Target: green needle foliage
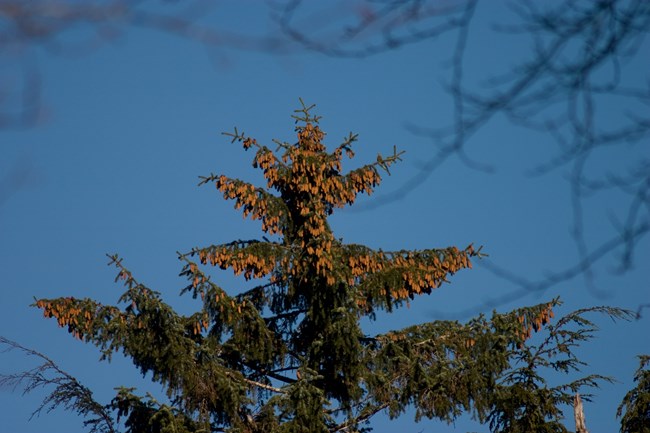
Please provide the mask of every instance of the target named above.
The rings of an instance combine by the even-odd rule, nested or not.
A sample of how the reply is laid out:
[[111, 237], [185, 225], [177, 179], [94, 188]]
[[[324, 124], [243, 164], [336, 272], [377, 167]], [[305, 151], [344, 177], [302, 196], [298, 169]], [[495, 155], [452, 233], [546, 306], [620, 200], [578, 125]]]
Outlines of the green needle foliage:
[[621, 433], [650, 433], [650, 370], [648, 366], [650, 362], [650, 355], [639, 355], [640, 365], [634, 376], [634, 380], [637, 384], [635, 388], [631, 390], [627, 393], [618, 409], [617, 414], [618, 417], [623, 416], [621, 420]]
[[[193, 249], [179, 256], [187, 286], [181, 291], [201, 300], [201, 309], [190, 316], [179, 315], [153, 290], [136, 280], [117, 255], [109, 257], [126, 289], [119, 300], [123, 307], [102, 305], [90, 299], [61, 298], [36, 300], [36, 306], [77, 338], [97, 346], [106, 360], [119, 351], [132, 359], [134, 365], [166, 389], [166, 403], [160, 403], [151, 396], [138, 397], [132, 388], [122, 388], [108, 405], [74, 405], [79, 398], [93, 398], [74, 389], [63, 397], [59, 388], [48, 401], [67, 405], [82, 414], [99, 414], [92, 425], [99, 431], [115, 431], [117, 423], [123, 422], [127, 432], [263, 432], [304, 433], [361, 431], [373, 415], [385, 410], [394, 419], [413, 407], [418, 420], [424, 417], [450, 422], [466, 412], [496, 432], [565, 432], [559, 405], [570, 404], [573, 393], [583, 387], [595, 386], [604, 377], [588, 376], [557, 387], [548, 387], [542, 377], [543, 369], [572, 373], [582, 364], [571, 351], [577, 344], [592, 337], [595, 327], [583, 315], [592, 311], [626, 319], [630, 312], [603, 307], [577, 311], [550, 325], [558, 300], [489, 317], [480, 316], [465, 323], [454, 321], [434, 321], [378, 335], [368, 335], [359, 325], [364, 316], [373, 320], [437, 289], [458, 271], [471, 267], [471, 260], [482, 255], [475, 247], [388, 251], [343, 242], [334, 236], [326, 218], [338, 208], [353, 204], [360, 193], [371, 194], [389, 168], [402, 157], [399, 151], [343, 174], [342, 156], [353, 157], [354, 134], [328, 153], [317, 117], [304, 105], [295, 114], [297, 140], [294, 144], [278, 142], [276, 151], [237, 131], [228, 136], [254, 152], [253, 166], [262, 170], [267, 184], [261, 187], [222, 175], [201, 177], [201, 184], [212, 184], [247, 217], [261, 221], [263, 231], [273, 239], [241, 240]], [[259, 284], [238, 295], [214, 283], [208, 274], [209, 267], [227, 269]], [[5, 383], [35, 388], [30, 376], [18, 375], [4, 378]], [[532, 333], [546, 327], [546, 337], [534, 346]], [[114, 414], [115, 420], [106, 420], [106, 413]]]

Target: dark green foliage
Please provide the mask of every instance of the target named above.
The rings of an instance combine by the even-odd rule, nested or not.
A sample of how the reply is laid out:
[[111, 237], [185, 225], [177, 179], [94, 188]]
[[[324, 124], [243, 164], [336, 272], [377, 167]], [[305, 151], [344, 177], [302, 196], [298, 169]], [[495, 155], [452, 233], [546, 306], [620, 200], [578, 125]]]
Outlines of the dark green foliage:
[[648, 366], [650, 362], [650, 356], [646, 355], [641, 355], [639, 369], [635, 372], [634, 380], [637, 384], [635, 388], [629, 391], [625, 396], [617, 412], [618, 417], [623, 416], [621, 420], [621, 433], [650, 433], [650, 370]]
[[[632, 312], [609, 307], [594, 307], [573, 312], [563, 317], [555, 324], [547, 324], [547, 334], [539, 344], [522, 345], [512, 358], [513, 368], [503, 375], [494, 389], [492, 407], [488, 417], [492, 432], [515, 433], [535, 432], [565, 433], [569, 431], [562, 423], [561, 405], [571, 405], [575, 394], [584, 387], [597, 387], [600, 381], [611, 381], [610, 378], [598, 375], [591, 375], [557, 386], [548, 386], [543, 374], [552, 371], [570, 374], [576, 372], [586, 363], [579, 360], [573, 351], [579, 344], [592, 338], [597, 329], [593, 322], [585, 318], [585, 314], [594, 312], [604, 314], [614, 319], [629, 319], [634, 316]], [[583, 399], [589, 400], [590, 394], [582, 394]]]
[[201, 431], [201, 426], [177, 409], [169, 406], [159, 404], [152, 396], [148, 395], [146, 399], [137, 396], [132, 393], [133, 388], [120, 388], [117, 395], [110, 404], [110, 408], [117, 412], [117, 422], [123, 420], [128, 433], [188, 433]]

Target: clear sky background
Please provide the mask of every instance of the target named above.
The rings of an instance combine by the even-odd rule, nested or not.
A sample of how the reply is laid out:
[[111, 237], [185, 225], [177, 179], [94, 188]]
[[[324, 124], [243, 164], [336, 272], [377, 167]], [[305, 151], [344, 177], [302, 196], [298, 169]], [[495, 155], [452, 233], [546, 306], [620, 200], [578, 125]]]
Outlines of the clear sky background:
[[[338, 211], [331, 220], [336, 237], [386, 250], [483, 245], [490, 262], [536, 282], [576, 264], [579, 256], [570, 233], [573, 218], [568, 179], [571, 167], [560, 167], [540, 177], [526, 174], [558, 150], [550, 135], [515, 127], [499, 116], [489, 122], [468, 142], [467, 151], [472, 158], [495, 167], [493, 174], [473, 169], [452, 156], [421, 183], [389, 201], [384, 198], [404, 185], [436, 151], [430, 139], [411, 133], [406, 125], [441, 126], [453, 120], [451, 99], [444, 89], [454, 38], [447, 36], [362, 59], [344, 59], [311, 52], [289, 43], [283, 54], [213, 45], [146, 28], [127, 26], [112, 40], [82, 52], [57, 52], [42, 44], [26, 46], [18, 53], [2, 54], [3, 83], [19, 87], [24, 64], [40, 74], [43, 102], [40, 120], [33, 127], [0, 129], [0, 178], [3, 182], [0, 210], [0, 334], [45, 354], [94, 391], [99, 402], [108, 403], [118, 385], [137, 386], [139, 392], [161, 392], [118, 354], [111, 363], [100, 363], [97, 348], [77, 341], [30, 305], [34, 298], [89, 297], [113, 305], [124, 289], [113, 282], [115, 270], [106, 266], [106, 253], [118, 253], [137, 279], [163, 294], [163, 299], [185, 314], [200, 306], [190, 298], [177, 296], [184, 283], [175, 251], [259, 236], [259, 222], [246, 221], [211, 186], [197, 187], [198, 177], [212, 172], [259, 182], [262, 175], [250, 166], [252, 156], [220, 134], [236, 127], [268, 145], [273, 138], [294, 141], [292, 114], [300, 98], [316, 107], [331, 146], [337, 145], [351, 131], [358, 133], [357, 156], [347, 167], [374, 160], [377, 153], [390, 154], [394, 145], [405, 151], [404, 162], [392, 169], [375, 195], [360, 200], [358, 207]], [[579, 308], [605, 304], [634, 309], [650, 301], [650, 245], [644, 237], [636, 246], [632, 270], [623, 274], [614, 273], [620, 249], [608, 254], [594, 265], [596, 291], [579, 276], [504, 303], [492, 301], [519, 288], [480, 264], [455, 276], [451, 282], [393, 315], [382, 315], [367, 331], [380, 332], [440, 318], [465, 320], [477, 312], [504, 311], [561, 297], [565, 304], [555, 312], [558, 316]], [[611, 375], [618, 381], [596, 390], [595, 402], [585, 404], [586, 423], [592, 433], [618, 431], [615, 409], [631, 386], [638, 354], [650, 352], [648, 311], [638, 321], [613, 323], [604, 317], [594, 317], [602, 331], [578, 351], [588, 365], [582, 372]], [[510, 19], [500, 2], [482, 2], [470, 34], [465, 72], [478, 80], [510, 69], [529, 50], [522, 39], [493, 33], [489, 24]], [[38, 391], [26, 396], [0, 389], [0, 432], [83, 432], [82, 419], [60, 409], [28, 421], [44, 394]], [[210, 25], [255, 36], [278, 33], [263, 2], [227, 2], [202, 19]], [[584, 202], [588, 248], [595, 248], [616, 233], [613, 221], [624, 218], [626, 202], [614, 189]], [[395, 422], [378, 415], [373, 425], [376, 432], [406, 431], [413, 432], [489, 431], [463, 418], [451, 426], [427, 419], [415, 425], [411, 412]], [[593, 172], [617, 171], [650, 156], [647, 142], [609, 148], [592, 156], [588, 163]], [[650, 56], [639, 56], [626, 67], [623, 79], [642, 83], [649, 78]], [[0, 372], [15, 372], [34, 364], [19, 353], [0, 354]], [[615, 122], [626, 108], [613, 100], [607, 103], [602, 122]], [[224, 273], [217, 276], [223, 286], [239, 292], [244, 283]], [[63, 35], [66, 41], [86, 40], [90, 30], [76, 27]], [[348, 5], [343, 13], [360, 13]], [[649, 53], [647, 40], [641, 52]]]

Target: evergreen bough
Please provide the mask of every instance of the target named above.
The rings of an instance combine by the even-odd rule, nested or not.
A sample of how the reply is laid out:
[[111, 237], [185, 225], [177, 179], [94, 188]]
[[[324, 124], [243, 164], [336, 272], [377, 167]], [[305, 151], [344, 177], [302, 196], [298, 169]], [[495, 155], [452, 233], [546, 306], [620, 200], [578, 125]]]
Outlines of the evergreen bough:
[[[450, 423], [464, 412], [489, 425], [493, 432], [565, 432], [559, 405], [570, 404], [574, 392], [585, 386], [596, 386], [603, 376], [588, 376], [562, 386], [548, 387], [539, 370], [550, 369], [570, 374], [582, 364], [571, 351], [578, 343], [591, 337], [596, 328], [583, 315], [594, 310], [618, 318], [629, 318], [630, 312], [605, 306], [576, 311], [549, 326], [557, 300], [489, 317], [480, 316], [465, 323], [454, 321], [435, 321], [377, 335], [367, 335], [359, 324], [364, 316], [376, 320], [378, 311], [390, 312], [441, 286], [456, 272], [471, 267], [471, 260], [482, 255], [475, 247], [392, 251], [376, 250], [363, 245], [346, 244], [334, 236], [326, 218], [338, 208], [353, 204], [360, 193], [370, 194], [403, 153], [397, 152], [343, 174], [342, 155], [353, 158], [353, 133], [329, 153], [317, 118], [305, 104], [295, 114], [297, 140], [294, 144], [279, 142], [275, 151], [236, 130], [229, 137], [255, 152], [253, 166], [262, 170], [267, 183], [264, 188], [219, 174], [201, 178], [201, 184], [212, 184], [247, 217], [261, 221], [263, 231], [273, 239], [241, 240], [199, 248], [178, 255], [189, 284], [181, 291], [201, 300], [202, 308], [190, 316], [179, 315], [155, 292], [136, 280], [117, 255], [109, 256], [127, 290], [118, 300], [126, 307], [104, 306], [90, 299], [62, 298], [36, 300], [35, 305], [75, 337], [100, 347], [104, 360], [120, 350], [167, 391], [167, 402], [161, 404], [152, 395], [138, 396], [133, 388], [121, 387], [112, 402], [103, 406], [92, 400], [92, 393], [42, 355], [3, 338], [1, 343], [44, 359], [42, 369], [2, 376], [1, 384], [16, 386], [24, 382], [26, 391], [51, 384], [57, 387], [38, 410], [62, 405], [84, 416], [90, 431], [115, 432], [122, 421], [128, 432], [254, 432], [313, 433], [362, 431], [372, 416], [384, 410], [393, 418], [414, 407], [416, 418], [436, 418]], [[230, 270], [260, 284], [238, 295], [217, 285], [206, 272], [208, 266]], [[530, 344], [531, 334], [547, 325], [547, 336], [537, 345]], [[639, 399], [633, 394], [626, 399], [627, 406], [637, 410]]]

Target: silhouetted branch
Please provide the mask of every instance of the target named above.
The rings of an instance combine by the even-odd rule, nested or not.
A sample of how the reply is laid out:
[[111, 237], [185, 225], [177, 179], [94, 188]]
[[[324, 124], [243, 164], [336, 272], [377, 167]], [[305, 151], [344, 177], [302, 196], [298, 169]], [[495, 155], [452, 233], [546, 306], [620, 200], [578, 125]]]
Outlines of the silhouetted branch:
[[8, 79], [0, 80], [6, 88], [0, 87], [0, 128], [25, 128], [37, 125], [44, 117], [41, 96], [41, 81], [35, 48], [40, 48], [51, 54], [73, 56], [88, 54], [109, 43], [126, 36], [129, 29], [136, 27], [146, 28], [187, 39], [209, 48], [225, 48], [278, 54], [288, 52], [294, 44], [282, 36], [256, 35], [249, 31], [231, 31], [210, 21], [219, 15], [217, 2], [198, 0], [179, 2], [170, 2], [146, 0], [127, 1], [119, 0], [78, 2], [67, 0], [42, 1], [0, 0], [0, 66], [10, 65]]
[[0, 336], [0, 346], [4, 346], [2, 352], [18, 350], [30, 357], [35, 357], [43, 363], [29, 370], [13, 374], [0, 374], [0, 388], [5, 387], [14, 389], [22, 388], [24, 394], [31, 392], [39, 388], [54, 386], [54, 391], [47, 395], [39, 407], [33, 412], [32, 417], [39, 414], [44, 409], [49, 412], [60, 406], [67, 410], [71, 410], [85, 418], [84, 425], [90, 427], [90, 432], [109, 433], [116, 432], [113, 421], [106, 408], [95, 401], [92, 396], [92, 391], [78, 382], [75, 378], [59, 368], [51, 359], [39, 352], [27, 348], [15, 342]]
[[[552, 4], [530, 0], [515, 1], [510, 5], [516, 17], [515, 24], [507, 24], [507, 19], [499, 17], [493, 28], [507, 37], [530, 39], [530, 48], [521, 60], [504, 75], [485, 79], [486, 86], [471, 89], [464, 65], [468, 56], [469, 30], [480, 17], [477, 1], [440, 2], [411, 0], [383, 2], [363, 1], [356, 4], [353, 11], [338, 10], [339, 18], [324, 31], [311, 31], [318, 18], [306, 16], [307, 2], [294, 0], [285, 3], [279, 21], [286, 34], [305, 47], [331, 56], [346, 57], [368, 57], [409, 44], [438, 39], [443, 35], [456, 33], [447, 88], [453, 102], [453, 121], [447, 125], [407, 126], [412, 133], [430, 139], [436, 149], [396, 191], [380, 197], [364, 208], [371, 209], [405, 198], [454, 155], [469, 168], [490, 172], [491, 166], [472, 160], [465, 151], [469, 141], [500, 114], [515, 126], [546, 134], [559, 148], [530, 170], [528, 174], [541, 175], [567, 167], [572, 214], [571, 234], [579, 258], [570, 271], [553, 272], [546, 281], [531, 284], [512, 274], [496, 273], [524, 288], [547, 287], [580, 274], [593, 295], [602, 296], [604, 292], [597, 288], [590, 260], [620, 252], [618, 272], [630, 270], [635, 250], [650, 223], [650, 204], [649, 161], [640, 144], [650, 136], [647, 108], [650, 103], [650, 84], [634, 77], [635, 61], [642, 55], [644, 40], [650, 32], [650, 3], [643, 0], [615, 1], [577, 0]], [[624, 209], [625, 218], [612, 224], [617, 238], [594, 249], [589, 244], [586, 223], [600, 216], [585, 212], [585, 201], [606, 190], [625, 201], [615, 209]], [[607, 149], [619, 149], [617, 157], [626, 164], [613, 173], [594, 174], [593, 163]], [[330, 9], [318, 15], [326, 17], [335, 13]], [[520, 297], [519, 293], [502, 298]], [[309, 32], [304, 24], [309, 19]], [[475, 78], [480, 72], [472, 71]]]
[[[467, 9], [473, 8], [474, 0], [445, 3], [407, 0], [383, 2], [363, 1], [342, 6], [338, 4], [332, 8], [330, 4], [319, 10], [313, 10], [313, 4], [299, 0], [280, 2], [276, 7], [278, 14], [276, 18], [283, 32], [304, 47], [333, 57], [364, 58], [425, 40], [437, 38], [447, 33], [466, 26]], [[331, 21], [334, 25], [328, 26]]]
[[[498, 265], [485, 258], [475, 263], [488, 270], [496, 276], [513, 284], [516, 289], [503, 295], [482, 301], [481, 305], [458, 311], [452, 313], [440, 311], [432, 312], [438, 317], [447, 317], [451, 318], [468, 317], [483, 311], [487, 308], [495, 308], [506, 303], [521, 299], [531, 294], [541, 294], [561, 282], [567, 281], [584, 273], [585, 269], [591, 270], [593, 266], [613, 251], [625, 246], [627, 239], [619, 235], [601, 244], [598, 248], [590, 251], [588, 255], [578, 262], [558, 271], [548, 273], [542, 278], [536, 281], [524, 277]], [[644, 224], [636, 227], [629, 236], [639, 239], [650, 232], [650, 224]], [[640, 309], [638, 314], [640, 318]]]
[[[365, 205], [366, 210], [405, 198], [433, 175], [440, 166], [455, 156], [468, 168], [491, 173], [496, 167], [473, 158], [466, 149], [473, 138], [498, 117], [505, 117], [512, 125], [545, 135], [557, 148], [548, 152], [548, 157], [525, 170], [531, 175], [545, 175], [562, 170], [568, 171], [571, 236], [577, 252], [576, 267], [588, 288], [596, 297], [605, 294], [597, 285], [588, 258], [619, 255], [616, 272], [625, 273], [632, 267], [635, 252], [650, 220], [650, 161], [643, 147], [650, 134], [647, 112], [650, 101], [650, 84], [634, 76], [650, 29], [650, 2], [643, 0], [580, 0], [552, 3], [523, 0], [510, 4], [515, 21], [499, 16], [493, 28], [505, 37], [531, 41], [518, 63], [499, 76], [481, 76], [482, 71], [466, 69], [475, 37], [471, 31], [483, 17], [478, 0], [437, 1], [429, 0], [361, 0], [357, 2], [316, 3], [299, 0], [276, 0], [269, 8], [281, 34], [257, 34], [246, 31], [230, 31], [211, 20], [221, 12], [215, 2], [198, 0], [179, 2], [158, 2], [153, 0], [88, 2], [0, 0], [0, 17], [4, 25], [0, 30], [0, 62], [13, 65], [7, 88], [0, 88], [0, 128], [23, 128], [38, 124], [45, 117], [40, 89], [41, 81], [32, 48], [39, 47], [56, 54], [78, 54], [88, 52], [125, 35], [130, 27], [146, 28], [180, 37], [206, 46], [280, 54], [290, 52], [298, 46], [333, 57], [364, 58], [421, 42], [449, 37], [449, 69], [445, 87], [451, 98], [453, 116], [449, 124], [408, 125], [410, 131], [435, 145], [429, 159], [425, 159], [400, 188]], [[587, 201], [607, 192], [615, 197], [618, 216], [610, 216], [612, 231], [625, 242], [606, 252], [587, 241], [592, 237], [588, 223], [603, 216], [584, 210]], [[622, 165], [606, 173], [594, 172], [594, 162], [614, 151]], [[575, 273], [556, 271], [545, 286], [567, 280], [555, 278], [563, 275], [573, 278]], [[486, 10], [494, 5], [486, 2]]]

